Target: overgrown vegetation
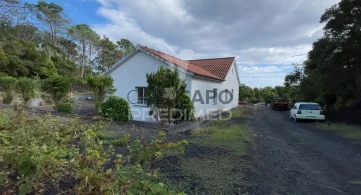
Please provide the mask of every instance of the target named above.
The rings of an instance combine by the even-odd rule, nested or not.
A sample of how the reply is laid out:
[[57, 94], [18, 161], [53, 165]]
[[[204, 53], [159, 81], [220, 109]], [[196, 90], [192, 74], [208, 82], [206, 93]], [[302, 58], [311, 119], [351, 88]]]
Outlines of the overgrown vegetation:
[[16, 88], [17, 80], [15, 78], [8, 76], [3, 76], [5, 77], [0, 77], [0, 86], [4, 91], [5, 93], [5, 97], [3, 99], [3, 103], [6, 104], [10, 104], [12, 102], [13, 98], [13, 94]]
[[[187, 98], [185, 81], [180, 79], [179, 74], [177, 69], [174, 70], [161, 66], [157, 72], [146, 74], [148, 86], [147, 87], [147, 94], [149, 98], [148, 102], [148, 106], [153, 109], [151, 111], [156, 119], [160, 118], [161, 125], [166, 122], [171, 123], [171, 119], [176, 116], [178, 120], [193, 120], [194, 116], [193, 112], [194, 108], [192, 103], [189, 98]], [[171, 111], [177, 108], [183, 109], [173, 113]]]
[[[69, 120], [65, 122], [49, 115], [43, 116], [30, 116], [20, 111], [16, 112], [9, 111], [0, 113], [0, 151], [1, 155], [0, 162], [0, 182], [4, 193], [11, 194], [15, 193], [22, 194], [32, 193], [37, 194], [47, 192], [69, 194], [176, 194], [169, 187], [162, 183], [157, 181], [157, 170], [152, 170], [149, 165], [153, 160], [166, 156], [178, 154], [184, 152], [185, 141], [174, 143], [165, 141], [165, 133], [161, 133], [150, 143], [144, 143], [139, 140], [129, 141], [127, 134], [122, 142], [128, 151], [123, 154], [115, 152], [112, 142], [101, 137], [106, 132], [101, 124], [89, 125], [83, 124], [76, 120]], [[59, 185], [61, 181], [74, 181], [65, 187]]]
[[109, 119], [125, 122], [130, 120], [132, 115], [131, 116], [130, 108], [128, 103], [125, 99], [114, 96], [110, 96], [102, 105], [101, 109], [101, 113], [104, 118]]
[[74, 111], [72, 105], [69, 103], [62, 103], [60, 104], [56, 104], [58, 105], [54, 106], [54, 109], [59, 112], [69, 113], [71, 113], [69, 114], [74, 113]]
[[173, 118], [183, 121], [191, 121], [195, 119], [194, 111], [194, 107], [193, 103], [190, 98], [186, 93], [182, 93], [184, 94], [179, 97], [179, 100], [176, 106], [174, 107], [178, 110], [173, 116]]
[[113, 86], [113, 80], [111, 77], [107, 76], [91, 76], [86, 78], [86, 81], [88, 85], [91, 89], [94, 94], [95, 94], [95, 99], [96, 109], [99, 113], [101, 110], [101, 106], [104, 101], [105, 97], [114, 93], [115, 92], [115, 88]]
[[350, 107], [357, 103], [361, 97], [361, 58], [359, 52], [361, 49], [361, 33], [359, 29], [361, 28], [361, 12], [355, 10], [361, 10], [361, 5], [359, 0], [343, 0], [331, 7], [320, 17], [320, 22], [325, 24], [324, 29], [324, 34], [322, 38], [313, 43], [313, 48], [308, 54], [308, 59], [303, 66], [295, 67], [295, 71], [286, 76], [285, 81], [286, 86], [293, 88], [294, 92], [294, 99], [306, 101], [315, 101], [327, 105], [327, 109], [334, 109], [338, 110], [344, 108]]
[[6, 0], [0, 2], [0, 72], [17, 78], [22, 77], [27, 77], [32, 78], [37, 77], [43, 79], [57, 75], [82, 78], [87, 75], [98, 73], [103, 73], [107, 70], [125, 55], [131, 52], [135, 49], [134, 44], [130, 41], [126, 39], [121, 39], [115, 43], [107, 37], [102, 37], [95, 32], [86, 24], [76, 24], [72, 26], [71, 19], [65, 13], [63, 7], [53, 2], [37, 1], [33, 3], [29, 3], [19, 0]]
[[50, 77], [42, 81], [42, 90], [51, 95], [52, 100], [55, 104], [55, 106], [59, 106], [58, 105], [67, 95], [71, 90], [73, 81], [72, 80], [72, 79], [67, 77], [61, 76], [52, 76], [54, 77]]
[[250, 131], [246, 125], [241, 125], [229, 124], [222, 122], [213, 122], [210, 126], [196, 130], [193, 134], [195, 137], [194, 141], [190, 143], [219, 148], [226, 150], [230, 150], [238, 155], [243, 155], [247, 151], [248, 143], [251, 138]]
[[319, 129], [331, 131], [339, 133], [343, 136], [347, 138], [352, 139], [361, 140], [361, 126], [344, 124], [330, 123], [332, 124], [322, 123], [318, 123], [317, 126], [321, 128]]
[[247, 115], [244, 109], [235, 109], [237, 117], [232, 117], [232, 119], [220, 121], [214, 121], [208, 126], [203, 127], [191, 133], [192, 135], [188, 139], [190, 144], [187, 148], [187, 154], [178, 158], [177, 163], [164, 165], [175, 172], [169, 172], [165, 177], [171, 185], [178, 189], [183, 189], [192, 194], [241, 194], [249, 184], [245, 180], [244, 172], [252, 170], [252, 166], [243, 158], [248, 152], [252, 138], [250, 130], [246, 124], [240, 124], [233, 119], [241, 120], [241, 118], [247, 119]]
[[26, 106], [29, 100], [35, 97], [37, 88], [37, 81], [33, 79], [25, 77], [21, 77], [23, 78], [19, 78], [17, 84], [17, 92], [21, 94], [23, 101], [23, 105]]

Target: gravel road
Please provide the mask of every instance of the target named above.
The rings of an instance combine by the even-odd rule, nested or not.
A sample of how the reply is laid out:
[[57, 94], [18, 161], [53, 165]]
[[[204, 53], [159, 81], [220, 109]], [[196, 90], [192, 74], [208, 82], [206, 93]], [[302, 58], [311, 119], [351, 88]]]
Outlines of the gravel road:
[[361, 181], [361, 144], [344, 138], [339, 135], [330, 132], [318, 130], [314, 122], [304, 122], [296, 123], [289, 119], [289, 111], [276, 111], [264, 106], [248, 106], [253, 117], [249, 125], [253, 129], [255, 137], [254, 148], [252, 149], [253, 162], [256, 167], [256, 173], [251, 179], [254, 185], [249, 192], [251, 194], [361, 194], [361, 184], [352, 184], [351, 181]]

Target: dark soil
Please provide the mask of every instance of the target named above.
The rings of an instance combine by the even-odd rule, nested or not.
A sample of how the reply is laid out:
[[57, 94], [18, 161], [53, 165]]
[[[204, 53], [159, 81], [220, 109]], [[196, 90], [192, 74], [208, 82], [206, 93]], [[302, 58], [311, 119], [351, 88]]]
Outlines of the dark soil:
[[249, 191], [250, 194], [361, 194], [361, 185], [351, 184], [351, 181], [361, 180], [361, 145], [330, 132], [318, 130], [313, 122], [304, 122], [296, 123], [289, 119], [289, 112], [285, 111], [274, 111], [267, 107], [253, 106], [249, 108], [254, 117], [251, 123], [255, 136], [255, 147], [253, 159], [257, 172], [250, 178], [252, 182], [256, 184]]
[[[174, 157], [168, 157], [157, 161], [153, 163], [153, 167], [159, 168], [162, 175], [161, 181], [166, 183], [176, 190], [185, 192], [189, 194], [245, 194], [252, 189], [254, 184], [250, 182], [255, 171], [252, 164], [252, 156], [248, 155], [242, 156], [237, 155], [231, 151], [224, 149], [210, 146], [206, 146], [192, 143], [194, 137], [187, 131], [186, 133], [171, 136], [167, 138], [172, 141], [179, 141], [184, 139], [191, 141], [189, 145], [186, 146], [186, 150], [183, 155]], [[232, 175], [223, 176], [215, 175], [213, 176], [219, 178], [215, 179], [224, 178], [223, 188], [216, 191], [214, 186], [208, 186], [197, 176], [182, 169], [181, 163], [193, 159], [197, 159], [203, 161], [210, 161], [216, 163], [222, 158], [226, 158], [238, 166], [232, 167]], [[236, 119], [232, 119], [226, 123], [226, 125], [243, 124], [249, 122], [249, 118], [241, 117]], [[204, 127], [212, 123], [208, 122], [201, 125]], [[253, 150], [251, 146], [249, 150]]]

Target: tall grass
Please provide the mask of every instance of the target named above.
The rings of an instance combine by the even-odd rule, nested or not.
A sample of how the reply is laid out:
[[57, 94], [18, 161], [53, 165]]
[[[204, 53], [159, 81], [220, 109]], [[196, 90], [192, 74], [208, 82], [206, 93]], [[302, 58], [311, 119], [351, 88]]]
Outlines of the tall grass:
[[337, 132], [344, 136], [345, 137], [351, 139], [361, 140], [361, 126], [352, 125], [344, 124], [338, 124], [334, 123], [330, 124], [325, 124], [319, 123], [317, 124], [320, 129], [325, 130]]
[[228, 150], [235, 152], [239, 155], [246, 154], [248, 144], [247, 143], [251, 141], [251, 134], [247, 125], [238, 125], [233, 124], [231, 125], [221, 121], [216, 121], [209, 126], [204, 128], [199, 129], [193, 132], [194, 137], [195, 135], [194, 143], [207, 146], [216, 147]]

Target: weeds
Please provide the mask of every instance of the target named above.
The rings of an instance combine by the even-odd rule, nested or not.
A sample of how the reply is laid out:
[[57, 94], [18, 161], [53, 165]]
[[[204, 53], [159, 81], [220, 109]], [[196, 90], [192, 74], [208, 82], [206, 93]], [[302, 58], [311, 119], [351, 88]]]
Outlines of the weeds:
[[345, 137], [351, 139], [361, 140], [361, 126], [352, 125], [344, 124], [335, 124], [337, 123], [328, 124], [318, 123], [317, 126], [321, 128], [319, 129], [325, 130], [337, 132], [344, 136]]
[[[32, 116], [20, 111], [14, 112], [0, 112], [0, 181], [1, 189], [6, 189], [3, 193], [34, 194], [40, 194], [49, 188], [54, 189], [61, 194], [175, 194], [170, 188], [161, 182], [157, 181], [157, 170], [152, 170], [149, 165], [153, 161], [166, 156], [178, 154], [184, 152], [185, 141], [175, 143], [166, 141], [165, 133], [161, 133], [149, 143], [144, 143], [138, 140], [130, 141], [127, 135], [116, 140], [107, 140], [102, 138], [103, 126], [99, 124], [91, 125], [83, 124], [76, 120], [62, 121], [50, 115], [42, 116]], [[78, 181], [65, 190], [58, 187], [63, 178]], [[114, 145], [124, 145], [130, 155], [115, 154]]]
[[238, 154], [238, 155], [242, 155], [246, 153], [248, 144], [247, 143], [251, 141], [251, 135], [247, 125], [232, 125], [222, 122], [216, 122], [205, 128], [200, 129], [193, 132], [195, 139], [191, 141], [193, 143], [206, 146], [213, 147], [221, 148], [226, 150], [230, 150]]
[[167, 176], [167, 183], [176, 189], [184, 189], [188, 192], [194, 194], [230, 194], [239, 193], [245, 189], [248, 184], [245, 180], [243, 171], [251, 169], [251, 165], [243, 157], [247, 152], [249, 144], [252, 140], [252, 136], [250, 130], [246, 124], [235, 124], [233, 119], [241, 117], [248, 117], [244, 108], [238, 108], [232, 111], [232, 117], [228, 120], [213, 121], [210, 125], [203, 127], [192, 132], [192, 136], [189, 141], [193, 151], [190, 156], [189, 154], [178, 159], [178, 163], [171, 168], [176, 170], [177, 175], [181, 174], [182, 179], [175, 181]]

